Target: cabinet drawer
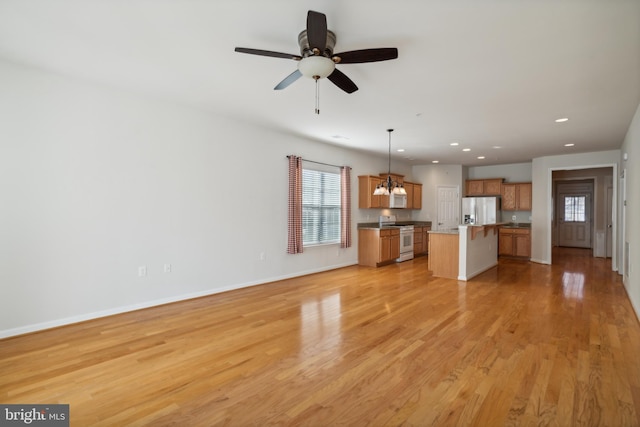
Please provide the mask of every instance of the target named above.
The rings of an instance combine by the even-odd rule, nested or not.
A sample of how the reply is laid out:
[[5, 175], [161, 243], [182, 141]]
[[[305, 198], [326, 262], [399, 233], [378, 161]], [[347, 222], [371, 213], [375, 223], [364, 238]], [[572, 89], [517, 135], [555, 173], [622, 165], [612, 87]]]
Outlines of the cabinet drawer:
[[400, 234], [400, 230], [396, 228], [392, 228], [390, 229], [380, 229], [380, 237], [386, 237], [390, 236], [399, 235]]

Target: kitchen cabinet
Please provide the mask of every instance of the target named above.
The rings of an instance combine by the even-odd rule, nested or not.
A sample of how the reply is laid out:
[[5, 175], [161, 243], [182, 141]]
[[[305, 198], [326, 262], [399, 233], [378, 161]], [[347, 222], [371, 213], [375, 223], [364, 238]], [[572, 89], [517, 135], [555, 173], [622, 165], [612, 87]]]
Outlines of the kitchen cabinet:
[[[368, 175], [358, 176], [358, 207], [362, 209], [365, 208], [389, 208], [389, 196], [374, 196], [373, 193], [378, 185], [386, 181], [388, 174], [381, 174], [380, 176]], [[391, 174], [393, 180], [403, 185], [407, 194], [407, 209], [422, 209], [422, 184], [417, 183], [405, 182], [403, 175]]]
[[530, 211], [532, 208], [532, 183], [502, 183], [502, 210], [523, 211]]
[[495, 178], [493, 179], [471, 180], [465, 180], [465, 192], [466, 196], [501, 196], [501, 189], [503, 178]]
[[378, 185], [382, 183], [383, 179], [378, 176], [368, 176], [358, 176], [358, 188], [359, 208], [381, 208], [388, 207], [388, 196], [382, 196], [372, 195]]
[[397, 228], [384, 228], [380, 229], [372, 228], [358, 229], [358, 264], [368, 266], [375, 267], [395, 261], [400, 255], [400, 230]]
[[414, 226], [414, 256], [422, 255], [428, 253], [429, 247], [429, 232], [432, 228], [429, 226]]
[[498, 251], [499, 255], [513, 256], [530, 258], [531, 254], [531, 250], [530, 229], [526, 228], [506, 228], [502, 227], [499, 231]]
[[405, 181], [403, 185], [407, 194], [407, 209], [422, 209], [422, 184], [417, 183], [413, 183]]

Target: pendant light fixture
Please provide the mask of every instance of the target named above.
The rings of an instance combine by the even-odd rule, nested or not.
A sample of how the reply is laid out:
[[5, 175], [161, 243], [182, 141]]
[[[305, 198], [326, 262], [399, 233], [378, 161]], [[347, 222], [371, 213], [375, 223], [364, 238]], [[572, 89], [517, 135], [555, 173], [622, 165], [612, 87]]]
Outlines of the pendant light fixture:
[[395, 129], [386, 129], [389, 134], [389, 158], [388, 162], [389, 166], [387, 180], [377, 185], [373, 195], [391, 195], [389, 193], [407, 195], [406, 191], [401, 184], [393, 180], [391, 176], [391, 133]]

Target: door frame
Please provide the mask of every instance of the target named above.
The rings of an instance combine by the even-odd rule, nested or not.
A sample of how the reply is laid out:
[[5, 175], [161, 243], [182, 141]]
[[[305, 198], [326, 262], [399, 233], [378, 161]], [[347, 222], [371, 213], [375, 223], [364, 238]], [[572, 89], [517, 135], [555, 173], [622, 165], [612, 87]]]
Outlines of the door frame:
[[555, 179], [553, 184], [554, 192], [554, 203], [552, 220], [553, 226], [553, 234], [554, 238], [552, 244], [554, 246], [559, 246], [560, 240], [560, 225], [558, 221], [558, 214], [557, 209], [559, 202], [558, 198], [560, 194], [569, 194], [567, 193], [560, 193], [559, 185], [563, 183], [569, 184], [573, 181], [582, 181], [590, 186], [589, 191], [583, 192], [582, 190], [570, 191], [568, 193], [582, 194], [582, 193], [586, 194], [590, 197], [589, 216], [590, 249], [592, 250], [592, 255], [595, 255], [596, 244], [595, 237], [595, 228], [598, 217], [596, 209], [597, 204], [596, 179], [598, 177], [592, 176], [586, 176], [584, 177], [571, 177]]
[[[608, 163], [606, 164], [598, 164], [575, 166], [555, 166], [547, 168], [547, 180], [546, 197], [549, 204], [549, 208], [546, 213], [547, 222], [550, 226], [546, 227], [547, 239], [547, 249], [549, 256], [549, 263], [553, 264], [552, 250], [554, 245], [553, 239], [554, 235], [553, 231], [555, 226], [554, 222], [555, 198], [555, 187], [553, 177], [553, 171], [574, 170], [579, 170], [608, 167], [612, 168], [613, 184], [613, 190], [614, 194], [618, 194], [617, 184], [618, 180], [614, 178], [618, 177], [618, 163]], [[619, 271], [618, 258], [619, 251], [618, 244], [618, 204], [621, 202], [619, 197], [614, 200], [612, 207], [612, 215], [613, 219], [612, 228], [612, 244], [613, 250], [611, 266], [612, 271]], [[595, 205], [595, 196], [593, 202]]]

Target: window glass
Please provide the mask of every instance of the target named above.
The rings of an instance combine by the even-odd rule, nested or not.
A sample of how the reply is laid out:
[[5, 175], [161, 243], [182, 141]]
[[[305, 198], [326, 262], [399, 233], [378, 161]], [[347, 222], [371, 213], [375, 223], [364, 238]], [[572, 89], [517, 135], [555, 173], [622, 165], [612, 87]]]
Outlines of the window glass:
[[312, 245], [334, 243], [340, 243], [340, 173], [335, 173], [304, 168], [302, 173], [303, 179], [303, 202], [302, 215], [303, 245]]
[[585, 211], [585, 206], [586, 196], [565, 196], [564, 201], [564, 210], [565, 208], [564, 221], [567, 222], [585, 222], [586, 218]]

